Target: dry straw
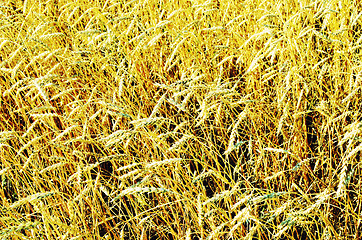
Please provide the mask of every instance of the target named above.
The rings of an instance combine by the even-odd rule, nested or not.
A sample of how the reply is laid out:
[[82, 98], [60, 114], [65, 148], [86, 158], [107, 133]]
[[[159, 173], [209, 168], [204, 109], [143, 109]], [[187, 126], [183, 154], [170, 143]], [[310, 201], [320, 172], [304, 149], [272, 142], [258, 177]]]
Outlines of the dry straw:
[[359, 181], [361, 144], [361, 53], [362, 5], [357, 1], [315, 0], [311, 1], [213, 0], [178, 1], [141, 0], [75, 1], [45, 1], [2, 1], [0, 8], [0, 200], [3, 206], [0, 210], [0, 234], [3, 238], [30, 239], [293, 239], [358, 239], [360, 235], [361, 198]]

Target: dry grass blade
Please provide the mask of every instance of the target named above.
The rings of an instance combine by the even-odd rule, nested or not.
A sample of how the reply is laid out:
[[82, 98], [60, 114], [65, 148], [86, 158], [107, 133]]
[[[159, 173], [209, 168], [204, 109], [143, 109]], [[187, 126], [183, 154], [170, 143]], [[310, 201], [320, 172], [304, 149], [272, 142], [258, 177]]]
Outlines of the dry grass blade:
[[31, 195], [16, 202], [11, 205], [10, 208], [16, 208], [21, 206], [27, 203], [31, 203], [35, 201], [42, 200], [40, 199], [46, 198], [55, 194], [57, 193], [55, 192], [46, 192], [44, 193], [38, 193]]

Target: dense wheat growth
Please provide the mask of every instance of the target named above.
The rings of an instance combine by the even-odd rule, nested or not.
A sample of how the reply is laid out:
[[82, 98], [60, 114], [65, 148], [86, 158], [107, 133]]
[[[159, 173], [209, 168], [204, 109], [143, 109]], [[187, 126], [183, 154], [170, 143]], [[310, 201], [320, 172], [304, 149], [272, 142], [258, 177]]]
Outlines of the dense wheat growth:
[[362, 147], [362, 58], [362, 6], [358, 0], [181, 0], [177, 1], [155, 0], [0, 0], [0, 239], [182, 239], [187, 240], [240, 239], [359, 239], [362, 235], [362, 163], [360, 158]]

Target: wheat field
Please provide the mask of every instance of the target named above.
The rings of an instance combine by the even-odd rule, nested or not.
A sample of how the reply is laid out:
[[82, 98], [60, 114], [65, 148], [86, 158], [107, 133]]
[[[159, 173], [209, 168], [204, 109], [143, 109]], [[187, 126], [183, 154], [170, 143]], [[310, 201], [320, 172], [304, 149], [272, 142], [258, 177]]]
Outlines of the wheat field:
[[115, 239], [182, 239], [187, 240], [236, 239], [362, 239], [362, 191], [361, 187], [362, 111], [361, 90], [362, 4], [357, 0], [181, 0], [177, 1], [155, 0], [2, 0], [0, 7], [0, 239]]

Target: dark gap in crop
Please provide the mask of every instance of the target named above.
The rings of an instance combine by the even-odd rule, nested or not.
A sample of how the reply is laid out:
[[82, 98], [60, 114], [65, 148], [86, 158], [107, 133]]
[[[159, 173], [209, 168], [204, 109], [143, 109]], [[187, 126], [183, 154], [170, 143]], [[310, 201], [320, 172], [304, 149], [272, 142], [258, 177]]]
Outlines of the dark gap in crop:
[[4, 193], [5, 197], [5, 199], [10, 200], [11, 203], [13, 203], [19, 200], [19, 198], [17, 194], [16, 193], [16, 189], [13, 183], [10, 178], [9, 179], [6, 175], [2, 175], [0, 179], [1, 179], [1, 187]]
[[292, 232], [293, 239], [303, 240], [310, 239], [311, 235], [310, 237], [306, 231], [305, 231], [303, 227], [299, 226], [294, 226], [293, 229], [293, 234]]
[[169, 78], [174, 79], [180, 79], [180, 67], [178, 66], [182, 65], [182, 63], [180, 59], [178, 59], [176, 64], [173, 64], [171, 68], [170, 67], [166, 73], [169, 77]]
[[341, 201], [331, 198], [329, 201], [329, 209], [332, 221], [330, 221], [334, 229], [338, 229], [341, 225], [340, 224], [344, 222], [345, 222], [344, 206], [339, 202]]
[[20, 113], [16, 112], [12, 112], [12, 118], [14, 118], [14, 126], [16, 128], [12, 130], [24, 132], [26, 128], [26, 123], [24, 118]]
[[231, 61], [231, 63], [228, 63], [226, 67], [227, 69], [226, 75], [226, 79], [234, 79], [240, 78], [245, 74], [247, 67], [244, 65], [246, 64], [241, 64], [237, 63], [237, 59], [235, 56]]
[[[362, 33], [362, 26], [360, 22], [361, 21], [357, 21], [352, 27], [352, 34], [353, 42], [357, 42], [357, 40], [361, 37]], [[355, 54], [359, 54], [360, 52], [360, 47], [359, 47], [357, 48], [356, 48], [354, 52]]]
[[189, 167], [190, 165], [190, 171], [193, 173], [198, 173], [202, 172], [203, 168], [203, 165], [198, 161], [190, 161]]
[[307, 154], [307, 158], [312, 159], [309, 161], [311, 165], [311, 169], [314, 169], [314, 165], [313, 161], [315, 155], [316, 157], [318, 153], [318, 140], [317, 131], [318, 127], [316, 124], [316, 119], [320, 117], [320, 114], [314, 111], [313, 112], [309, 111], [305, 116], [306, 133], [306, 137], [307, 145], [309, 149], [309, 153]]
[[168, 240], [179, 239], [177, 238], [176, 238], [170, 233], [169, 232], [165, 233], [164, 232], [161, 234], [158, 229], [151, 228], [148, 233], [149, 235], [147, 239], [152, 240]]
[[206, 196], [209, 198], [213, 197], [217, 192], [216, 193], [217, 185], [215, 181], [215, 178], [212, 176], [208, 176], [203, 179], [202, 184], [204, 187], [206, 191]]

